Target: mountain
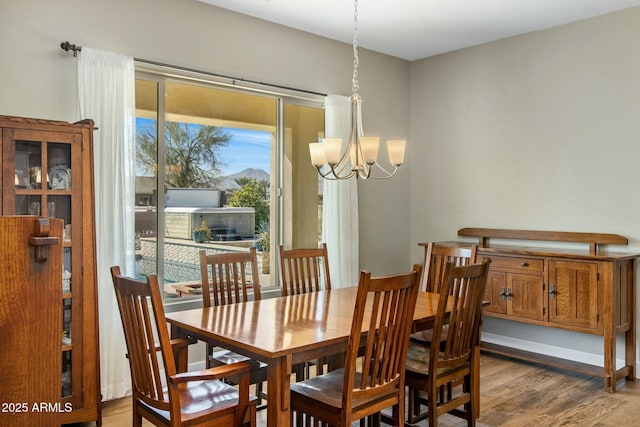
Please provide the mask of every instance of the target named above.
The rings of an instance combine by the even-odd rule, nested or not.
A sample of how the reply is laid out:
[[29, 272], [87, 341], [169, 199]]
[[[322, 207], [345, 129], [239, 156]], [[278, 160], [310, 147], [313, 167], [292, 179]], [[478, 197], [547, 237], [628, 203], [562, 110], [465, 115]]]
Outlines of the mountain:
[[235, 179], [240, 178], [247, 178], [254, 179], [257, 181], [269, 181], [270, 177], [268, 173], [261, 169], [248, 168], [242, 171], [229, 175], [220, 177], [217, 187], [221, 189], [228, 190], [235, 190], [241, 188], [235, 181]]

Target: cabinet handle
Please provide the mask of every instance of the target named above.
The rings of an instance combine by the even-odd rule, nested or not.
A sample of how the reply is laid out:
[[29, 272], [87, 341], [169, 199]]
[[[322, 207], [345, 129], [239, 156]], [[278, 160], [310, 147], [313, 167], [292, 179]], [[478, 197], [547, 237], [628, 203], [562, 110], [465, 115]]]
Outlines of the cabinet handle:
[[511, 288], [507, 288], [506, 297], [506, 298], [510, 300], [512, 296], [512, 290]]
[[47, 261], [48, 255], [48, 246], [55, 246], [59, 244], [59, 238], [54, 236], [49, 236], [51, 227], [48, 218], [35, 218], [34, 225], [33, 236], [29, 237], [29, 244], [35, 247], [35, 262], [43, 262]]
[[553, 284], [550, 284], [549, 287], [549, 295], [551, 298], [555, 298], [556, 294], [556, 292], [555, 288]]
[[521, 262], [520, 266], [522, 267], [526, 267], [530, 265], [526, 262]]
[[506, 298], [506, 292], [505, 288], [500, 288], [500, 298], [503, 302]]

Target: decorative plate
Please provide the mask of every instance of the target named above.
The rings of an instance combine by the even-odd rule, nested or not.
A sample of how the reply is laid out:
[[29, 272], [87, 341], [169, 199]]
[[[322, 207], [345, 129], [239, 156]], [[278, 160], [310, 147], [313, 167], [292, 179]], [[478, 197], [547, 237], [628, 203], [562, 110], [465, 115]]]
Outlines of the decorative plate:
[[71, 170], [65, 165], [55, 165], [50, 168], [49, 175], [49, 184], [52, 189], [66, 189], [70, 188], [71, 182]]

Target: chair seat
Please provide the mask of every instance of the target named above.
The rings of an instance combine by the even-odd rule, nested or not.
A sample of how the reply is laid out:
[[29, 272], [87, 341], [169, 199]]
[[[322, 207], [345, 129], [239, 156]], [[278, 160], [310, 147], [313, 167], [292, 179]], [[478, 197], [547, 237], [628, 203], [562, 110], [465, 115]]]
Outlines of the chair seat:
[[[252, 366], [251, 370], [249, 374], [250, 384], [262, 383], [267, 380], [267, 370], [266, 372], [267, 365], [264, 363], [226, 349], [217, 348], [209, 358], [211, 366], [222, 366], [244, 361], [249, 362]], [[230, 376], [227, 380], [232, 384], [237, 384], [239, 380], [239, 376]], [[260, 390], [259, 394], [264, 395]]]
[[[181, 410], [183, 422], [198, 418], [204, 415], [209, 411], [215, 409], [214, 415], [216, 418], [223, 417], [228, 414], [232, 421], [235, 409], [238, 402], [238, 392], [236, 388], [221, 381], [215, 381], [196, 381], [185, 383], [185, 387], [180, 387], [179, 392], [179, 397], [181, 404]], [[159, 410], [145, 403], [141, 400], [137, 400], [143, 411], [153, 414], [162, 419], [167, 423], [170, 423], [170, 415], [168, 411]], [[249, 405], [254, 407], [257, 403], [257, 397], [249, 395]], [[168, 390], [165, 386], [164, 391], [165, 397], [168, 401]]]
[[212, 361], [221, 364], [231, 364], [244, 361], [248, 362], [257, 367], [264, 367], [268, 366], [265, 363], [252, 359], [251, 358], [234, 352], [229, 350], [220, 348], [216, 348], [213, 352], [211, 356]]
[[[429, 329], [421, 331], [411, 334], [410, 339], [412, 341], [418, 343], [426, 344], [427, 345], [433, 342], [433, 329]], [[446, 341], [446, 336], [448, 328], [448, 325], [443, 325], [443, 332], [440, 338], [440, 342]]]
[[[340, 412], [342, 405], [342, 400], [344, 380], [344, 369], [340, 368], [323, 375], [313, 377], [301, 382], [292, 383], [290, 387], [293, 399], [301, 400], [306, 399], [315, 406], [321, 406], [323, 410], [331, 412]], [[392, 389], [386, 395], [354, 399], [352, 403], [352, 412], [357, 413], [360, 408], [370, 407], [378, 402], [383, 402], [387, 399], [393, 399], [398, 393]], [[359, 383], [362, 375], [357, 371], [354, 378], [354, 383]]]
[[[420, 344], [410, 343], [407, 352], [406, 368], [407, 374], [405, 381], [410, 382], [412, 377], [416, 378], [427, 377], [429, 369], [430, 348]], [[438, 369], [438, 376], [449, 375], [453, 375], [458, 372], [462, 374], [468, 371], [472, 365], [470, 361], [467, 363], [450, 368], [445, 367]]]

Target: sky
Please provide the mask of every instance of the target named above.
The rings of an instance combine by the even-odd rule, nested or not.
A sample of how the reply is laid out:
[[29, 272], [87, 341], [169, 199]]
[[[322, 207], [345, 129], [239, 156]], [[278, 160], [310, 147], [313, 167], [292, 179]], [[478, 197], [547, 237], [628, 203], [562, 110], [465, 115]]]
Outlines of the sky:
[[[270, 174], [270, 156], [271, 132], [232, 128], [221, 128], [230, 136], [228, 145], [220, 150], [221, 161], [226, 164], [221, 173], [223, 175], [228, 175], [236, 173], [248, 168], [261, 169]], [[155, 126], [155, 120], [150, 119], [136, 118], [136, 127], [138, 131], [148, 126]]]
[[249, 168], [261, 169], [270, 174], [270, 155], [271, 133], [263, 131], [231, 128], [223, 128], [230, 136], [229, 144], [221, 151], [222, 157], [222, 161], [227, 164], [222, 174], [227, 175], [242, 171], [243, 170]]

